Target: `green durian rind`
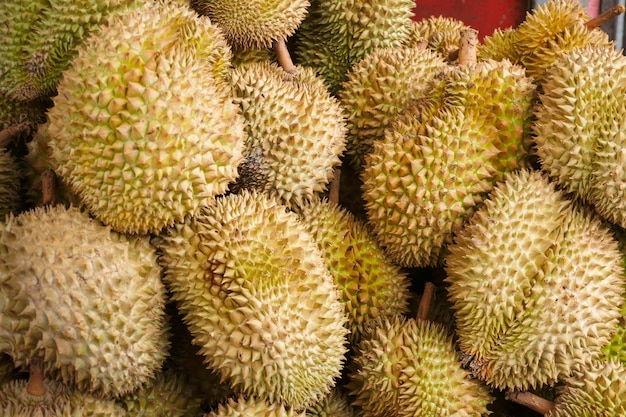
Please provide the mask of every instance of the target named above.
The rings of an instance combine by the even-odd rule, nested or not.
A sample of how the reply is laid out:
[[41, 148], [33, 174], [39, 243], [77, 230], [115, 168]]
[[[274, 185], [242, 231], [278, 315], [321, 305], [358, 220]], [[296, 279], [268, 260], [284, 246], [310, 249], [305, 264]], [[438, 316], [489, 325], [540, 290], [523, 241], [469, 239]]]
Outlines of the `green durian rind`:
[[369, 0], [365, 1], [355, 0], [312, 0], [309, 12], [296, 33], [295, 46], [295, 63], [312, 67], [326, 82], [331, 93], [336, 94], [341, 88], [341, 84], [345, 81], [348, 70], [357, 62], [376, 49], [400, 46], [409, 35], [411, 29], [414, 4], [413, 0]]
[[21, 191], [21, 171], [15, 158], [6, 150], [0, 148], [0, 222], [3, 222], [6, 216], [10, 213], [15, 213], [22, 206]]
[[305, 408], [319, 400], [330, 391], [341, 371], [346, 350], [347, 320], [338, 290], [313, 239], [298, 219], [276, 200], [263, 194], [245, 191], [217, 199], [215, 204], [203, 208], [197, 216], [175, 226], [156, 240], [167, 283], [200, 352], [204, 355], [208, 367], [218, 372], [235, 389], [240, 389], [243, 393], [297, 408]]
[[230, 398], [226, 403], [220, 404], [217, 410], [205, 415], [204, 417], [307, 417], [304, 411], [297, 412], [290, 408], [286, 408], [281, 404], [269, 402], [261, 399], [238, 397], [236, 398]]
[[191, 7], [202, 15], [206, 15], [223, 31], [224, 35], [233, 47], [244, 48], [267, 48], [272, 47], [273, 42], [277, 40], [285, 41], [289, 36], [293, 35], [307, 14], [310, 4], [308, 0], [209, 0], [190, 0]]
[[304, 224], [314, 238], [339, 289], [349, 319], [350, 339], [352, 343], [358, 341], [365, 328], [375, 319], [408, 312], [409, 288], [410, 283], [406, 273], [389, 261], [371, 233], [364, 223], [342, 207], [324, 200], [317, 199], [309, 202], [303, 206], [300, 212]]
[[577, 374], [567, 379], [566, 384], [556, 401], [554, 408], [546, 413], [545, 417], [618, 417], [626, 415], [626, 364], [610, 359], [609, 361], [596, 361], [583, 367]]
[[316, 404], [310, 407], [306, 411], [306, 417], [357, 417], [357, 410], [349, 404], [349, 399], [346, 394], [338, 389], [335, 389], [323, 399]]
[[239, 106], [246, 123], [246, 155], [248, 159], [244, 164], [257, 157], [257, 163], [240, 166], [241, 188], [257, 188], [277, 198], [289, 207], [297, 207], [326, 190], [328, 184], [334, 176], [334, 168], [341, 164], [340, 156], [345, 151], [347, 130], [344, 111], [338, 100], [329, 94], [323, 82], [310, 67], [297, 67], [295, 76], [287, 73], [277, 64], [266, 61], [241, 65], [231, 73], [231, 82], [236, 96], [234, 100]]
[[169, 344], [164, 310], [165, 289], [160, 279], [160, 269], [153, 249], [146, 238], [133, 238], [113, 232], [77, 209], [57, 206], [51, 208], [36, 208], [16, 216], [10, 215], [0, 229], [0, 295], [9, 302], [0, 303], [0, 335], [7, 352], [13, 357], [17, 366], [26, 367], [35, 356], [42, 356], [44, 373], [80, 390], [111, 396], [122, 395], [135, 389], [151, 379], [164, 362]]
[[426, 321], [398, 317], [382, 320], [360, 342], [349, 374], [350, 380], [348, 387], [353, 398], [352, 405], [360, 408], [362, 415], [374, 417], [429, 416], [449, 415], [460, 416], [478, 416], [488, 414], [487, 405], [493, 401], [487, 387], [469, 376], [468, 372], [461, 368], [456, 350], [449, 333], [442, 325]]
[[394, 47], [376, 50], [355, 64], [350, 70], [339, 94], [340, 99], [347, 112], [348, 139], [346, 152], [353, 167], [359, 172], [364, 165], [366, 155], [372, 151], [374, 141], [382, 139], [385, 131], [396, 117], [404, 111], [410, 103], [425, 96], [428, 90], [428, 81], [443, 69], [446, 64], [441, 55], [435, 52], [416, 48]]
[[597, 219], [578, 211], [541, 173], [522, 170], [511, 174], [495, 188], [481, 209], [477, 210], [467, 224], [458, 232], [445, 260], [449, 295], [455, 313], [460, 349], [469, 358], [470, 368], [475, 375], [493, 387], [524, 390], [554, 383], [570, 375], [577, 363], [587, 358], [600, 358], [602, 349], [614, 334], [621, 307], [624, 288], [624, 274], [617, 242], [605, 226]]
[[49, 122], [43, 126], [57, 171], [95, 217], [119, 232], [144, 234], [155, 233], [193, 213], [227, 188], [237, 175], [236, 167], [241, 162], [244, 143], [243, 120], [232, 100], [229, 87], [223, 78], [231, 56], [230, 50], [218, 29], [205, 17], [200, 17], [187, 7], [173, 3], [149, 2], [142, 7], [120, 16], [84, 43], [71, 68], [64, 73], [54, 107], [49, 112]]

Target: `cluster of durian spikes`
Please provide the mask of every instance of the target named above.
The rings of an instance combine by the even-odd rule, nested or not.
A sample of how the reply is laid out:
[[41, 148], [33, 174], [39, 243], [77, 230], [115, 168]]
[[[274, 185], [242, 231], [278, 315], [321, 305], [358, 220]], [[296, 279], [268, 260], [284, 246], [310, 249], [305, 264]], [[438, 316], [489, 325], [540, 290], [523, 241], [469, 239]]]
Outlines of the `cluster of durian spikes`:
[[622, 4], [618, 4], [586, 22], [585, 25], [588, 30], [592, 30], [598, 28], [607, 22], [611, 20], [620, 15], [626, 11], [626, 7]]
[[551, 411], [554, 407], [554, 403], [539, 396], [533, 393], [526, 391], [510, 391], [505, 394], [505, 399], [524, 406], [528, 408], [537, 413], [544, 415]]

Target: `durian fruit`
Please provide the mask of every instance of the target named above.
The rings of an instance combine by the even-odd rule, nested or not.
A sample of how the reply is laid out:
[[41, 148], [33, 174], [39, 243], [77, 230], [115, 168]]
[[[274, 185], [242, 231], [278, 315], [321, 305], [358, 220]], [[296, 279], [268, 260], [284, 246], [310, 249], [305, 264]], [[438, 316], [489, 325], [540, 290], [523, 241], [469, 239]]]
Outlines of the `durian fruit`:
[[347, 319], [337, 289], [312, 236], [308, 233], [295, 214], [289, 212], [275, 199], [260, 193], [244, 191], [217, 199], [215, 204], [206, 207], [196, 216], [176, 225], [154, 241], [159, 249], [165, 279], [197, 346], [205, 357], [207, 366], [216, 371], [236, 390], [241, 390], [244, 394], [302, 409], [318, 401], [330, 391], [341, 371], [346, 350]]
[[21, 171], [15, 158], [6, 150], [0, 148], [0, 222], [3, 222], [6, 216], [10, 213], [18, 211], [22, 204], [21, 199]]
[[232, 100], [229, 87], [224, 78], [230, 64], [231, 52], [219, 30], [205, 17], [201, 17], [184, 5], [162, 2], [146, 2], [143, 6], [117, 17], [83, 43], [72, 65], [65, 73], [47, 123], [38, 133], [47, 136], [55, 170], [95, 217], [118, 232], [143, 234], [154, 233], [196, 212], [199, 207], [209, 203], [213, 197], [226, 191], [228, 184], [237, 177], [236, 167], [241, 162], [244, 145], [243, 120]]
[[573, 376], [566, 380], [566, 385], [555, 402], [554, 408], [547, 413], [545, 417], [617, 417], [626, 415], [626, 365], [617, 361], [608, 361], [604, 362], [596, 361], [584, 367]]
[[0, 298], [6, 302], [0, 302], [0, 337], [17, 366], [27, 366], [34, 357], [43, 357], [42, 369], [44, 373], [82, 391], [114, 396], [126, 394], [150, 380], [163, 363], [167, 354], [168, 338], [164, 307], [165, 293], [154, 251], [147, 239], [130, 237], [113, 232], [77, 209], [55, 206], [50, 208], [36, 208], [16, 216], [10, 215], [0, 229]]
[[349, 404], [349, 400], [346, 393], [336, 388], [328, 395], [320, 401], [306, 410], [306, 417], [357, 417], [357, 410]]
[[242, 189], [258, 189], [276, 197], [289, 207], [297, 207], [325, 190], [334, 175], [334, 168], [341, 163], [340, 157], [345, 149], [347, 129], [343, 110], [338, 100], [329, 94], [322, 81], [310, 68], [299, 67], [295, 75], [288, 73], [275, 63], [265, 61], [240, 66], [232, 72], [231, 81], [236, 96], [235, 103], [239, 105], [246, 123], [245, 128], [247, 136], [246, 161], [239, 166], [239, 180], [230, 187], [233, 192]]
[[470, 27], [460, 20], [448, 17], [438, 16], [432, 16], [412, 22], [411, 32], [404, 44], [408, 46], [418, 43], [422, 39], [427, 40], [427, 47], [431, 50], [437, 52], [446, 59], [452, 57], [458, 53], [461, 34], [463, 30], [470, 29]]
[[275, 61], [276, 59], [275, 55], [272, 49], [266, 48], [233, 48], [232, 51], [233, 55], [232, 60], [232, 65], [236, 67], [236, 66], [248, 64], [255, 62]]
[[445, 258], [449, 298], [455, 311], [456, 331], [464, 360], [473, 374], [497, 389], [523, 390], [553, 384], [570, 375], [579, 363], [602, 356], [601, 350], [611, 339], [620, 315], [625, 282], [621, 255], [616, 241], [606, 227], [596, 218], [576, 207], [539, 172], [523, 170], [508, 175], [457, 234]]
[[346, 108], [348, 129], [347, 144], [347, 154], [349, 162], [356, 171], [361, 171], [365, 163], [365, 158], [372, 150], [374, 141], [381, 140], [394, 119], [406, 109], [410, 103], [424, 97], [428, 90], [430, 80], [436, 76], [446, 65], [442, 56], [438, 53], [418, 47], [391, 47], [374, 51], [355, 64], [348, 73], [339, 95], [342, 105]]
[[304, 417], [307, 415], [302, 411], [298, 412], [290, 408], [286, 408], [281, 404], [269, 402], [261, 399], [238, 397], [236, 398], [230, 398], [227, 403], [220, 404], [218, 410], [205, 415], [205, 417]]
[[229, 43], [235, 48], [267, 48], [272, 47], [274, 41], [279, 40], [286, 41], [287, 37], [293, 35], [307, 14], [310, 4], [308, 0], [256, 0], [252, 1], [234, 0], [191, 0], [191, 7], [199, 13], [208, 17], [221, 28]]
[[295, 42], [295, 64], [312, 67], [326, 82], [331, 93], [335, 94], [339, 91], [349, 69], [369, 53], [382, 48], [401, 46], [410, 33], [415, 2], [411, 0], [341, 0], [312, 0], [309, 12], [296, 33]]
[[624, 202], [624, 184], [622, 172], [626, 166], [626, 153], [621, 149], [626, 141], [626, 105], [622, 99], [626, 91], [626, 59], [621, 52], [602, 45], [596, 45], [575, 49], [563, 54], [546, 73], [542, 92], [539, 96], [539, 103], [535, 110], [536, 119], [532, 127], [535, 138], [536, 150], [542, 169], [565, 189], [583, 201], [591, 204], [603, 218], [622, 227], [626, 227], [626, 206]]
[[488, 414], [487, 406], [492, 400], [488, 388], [470, 377], [468, 372], [461, 368], [454, 345], [450, 336], [441, 325], [423, 320], [405, 319], [398, 316], [391, 319], [382, 320], [378, 325], [371, 327], [371, 333], [364, 337], [358, 347], [358, 351], [350, 368], [348, 387], [353, 398], [352, 405], [360, 407], [361, 415], [374, 417], [425, 416], [478, 416]]
[[[133, 416], [127, 414], [124, 408], [113, 399], [101, 396], [94, 395], [76, 390], [71, 390], [69, 397], [69, 404], [70, 412], [68, 417], [122, 417]], [[64, 413], [62, 417], [66, 417]]]
[[408, 312], [409, 282], [406, 274], [388, 260], [367, 228], [365, 224], [339, 205], [318, 199], [308, 202], [300, 211], [303, 223], [314, 238], [339, 289], [349, 319], [350, 337], [351, 344], [357, 342], [365, 329], [373, 321], [380, 317], [385, 317]]
[[[8, 36], [15, 38], [11, 41], [3, 41], [15, 43], [11, 48], [12, 55], [6, 55], [13, 62], [6, 72], [0, 71], [0, 90], [14, 99], [22, 101], [30, 101], [37, 98], [52, 96], [64, 70], [68, 67], [76, 54], [77, 48], [92, 31], [101, 24], [105, 23], [110, 16], [120, 13], [140, 3], [134, 0], [101, 0], [97, 1], [85, 0], [74, 1], [60, 0], [52, 0], [48, 2], [36, 1], [7, 0], [8, 5], [3, 6], [9, 14], [5, 16], [7, 26], [4, 30]], [[21, 7], [11, 3], [27, 3]], [[35, 17], [28, 14], [37, 13]]]
[[159, 373], [157, 377], [143, 386], [121, 398], [120, 402], [125, 411], [125, 416], [130, 417], [140, 417], [144, 416], [161, 417], [194, 417], [199, 416], [202, 412], [199, 399], [194, 397], [194, 393], [191, 386], [187, 383], [184, 376], [170, 370], [166, 370]]

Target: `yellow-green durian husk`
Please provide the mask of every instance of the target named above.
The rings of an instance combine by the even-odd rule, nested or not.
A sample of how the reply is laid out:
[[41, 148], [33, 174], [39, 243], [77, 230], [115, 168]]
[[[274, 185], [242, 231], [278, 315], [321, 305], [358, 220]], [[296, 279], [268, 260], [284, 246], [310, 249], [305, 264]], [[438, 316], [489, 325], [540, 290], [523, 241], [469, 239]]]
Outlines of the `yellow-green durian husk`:
[[441, 263], [445, 247], [455, 233], [492, 188], [497, 173], [492, 162], [499, 153], [490, 139], [495, 136], [495, 127], [491, 125], [485, 126], [480, 118], [458, 107], [451, 106], [435, 114], [426, 124], [419, 121], [419, 112], [408, 112], [398, 119], [386, 133], [383, 139], [374, 143], [374, 150], [366, 158], [366, 164], [363, 173], [363, 192], [369, 224], [377, 240], [392, 261], [403, 267], [420, 267], [435, 266]]
[[211, 20], [220, 27], [228, 41], [233, 47], [242, 48], [267, 48], [272, 47], [274, 41], [280, 40], [284, 41], [294, 33], [306, 16], [310, 5], [309, 0], [255, 0], [251, 1], [239, 0], [191, 0], [191, 5], [199, 14], [208, 16]]
[[29, 390], [28, 380], [22, 379], [16, 379], [0, 386], [0, 417], [75, 417], [71, 415], [70, 392], [67, 386], [53, 380], [45, 379], [42, 382], [42, 386], [45, 391], [42, 395], [34, 395]]
[[227, 402], [220, 404], [217, 410], [205, 415], [204, 417], [307, 417], [304, 411], [297, 411], [278, 403], [269, 402], [262, 399], [238, 397], [236, 398], [230, 398]]
[[8, 302], [0, 304], [0, 334], [10, 347], [9, 352], [17, 366], [27, 366], [35, 356], [42, 356], [44, 373], [80, 390], [111, 396], [122, 395], [135, 389], [151, 379], [162, 365], [167, 354], [168, 338], [164, 307], [165, 289], [160, 279], [160, 269], [153, 250], [146, 238], [133, 238], [113, 232], [77, 209], [56, 206], [49, 208], [37, 208], [8, 218], [0, 229], [0, 294]]
[[426, 416], [479, 416], [488, 414], [487, 405], [493, 402], [487, 387], [471, 377], [467, 371], [461, 368], [456, 350], [450, 335], [441, 325], [423, 320], [406, 319], [399, 317], [383, 320], [376, 326], [372, 326], [371, 333], [365, 336], [360, 343], [349, 374], [350, 380], [348, 387], [353, 398], [352, 405], [360, 408], [362, 415], [374, 417]]
[[447, 59], [458, 50], [461, 39], [461, 31], [470, 28], [463, 21], [449, 17], [437, 16], [432, 16], [417, 21], [413, 21], [411, 27], [411, 32], [405, 42], [406, 46], [417, 44], [423, 39], [427, 41], [427, 47], [432, 50], [438, 52], [443, 58]]
[[555, 66], [555, 62], [561, 54], [575, 48], [587, 45], [603, 45], [611, 47], [608, 34], [600, 29], [589, 30], [584, 24], [590, 19], [580, 2], [569, 0], [551, 0], [533, 9], [527, 14], [526, 18], [517, 28], [514, 36], [520, 64], [526, 68], [527, 74], [535, 79], [537, 83], [542, 84], [545, 71]]
[[456, 236], [445, 258], [449, 298], [455, 311], [459, 345], [473, 374], [497, 389], [527, 389], [553, 384], [570, 375], [576, 365], [587, 358], [600, 358], [602, 349], [614, 334], [623, 301], [624, 279], [621, 255], [616, 241], [606, 227], [597, 219], [576, 209], [542, 174], [536, 171], [521, 170], [510, 174], [495, 189]]
[[316, 404], [310, 407], [306, 411], [306, 417], [357, 417], [357, 410], [349, 404], [349, 399], [346, 393], [336, 388], [323, 399]]
[[490, 36], [486, 36], [477, 48], [477, 56], [479, 60], [489, 60], [489, 59], [497, 61], [508, 60], [513, 63], [519, 63], [518, 51], [516, 47], [516, 29], [510, 27], [503, 29], [497, 27]]
[[618, 417], [626, 415], [626, 364], [615, 360], [595, 361], [586, 365], [573, 376], [567, 379], [565, 386], [556, 400], [553, 408], [544, 415], [548, 417]]
[[9, 152], [4, 149], [0, 149], [0, 222], [3, 222], [6, 216], [10, 213], [15, 213], [22, 207], [21, 188], [21, 170], [15, 158]]
[[[113, 399], [103, 396], [93, 395], [76, 390], [70, 391], [69, 402], [71, 411], [67, 417], [132, 417], [134, 415], [126, 413], [126, 411], [118, 402]], [[64, 414], [57, 417], [66, 417], [66, 415]]]
[[351, 165], [358, 171], [363, 169], [365, 158], [372, 150], [374, 141], [381, 140], [385, 131], [396, 117], [405, 111], [410, 103], [425, 96], [429, 86], [428, 82], [440, 72], [446, 64], [441, 55], [435, 52], [418, 48], [395, 47], [376, 50], [354, 65], [350, 70], [339, 94], [341, 102], [346, 109], [348, 130], [346, 154]]
[[246, 123], [246, 160], [239, 168], [240, 179], [234, 186], [234, 190], [250, 188], [261, 190], [279, 199], [288, 206], [296, 207], [326, 190], [328, 184], [334, 177], [334, 168], [341, 164], [340, 157], [345, 149], [347, 132], [344, 111], [338, 100], [329, 94], [322, 81], [311, 68], [297, 67], [295, 76], [286, 72], [277, 64], [269, 62], [258, 62], [240, 66], [232, 72], [231, 81], [236, 97], [234, 102], [239, 105]]
[[352, 343], [357, 342], [366, 327], [375, 319], [408, 312], [409, 287], [410, 283], [406, 274], [388, 260], [365, 224], [346, 210], [336, 204], [317, 199], [309, 202], [302, 207], [301, 214], [303, 222], [314, 238], [339, 289], [349, 319], [350, 339]]
[[217, 195], [226, 191], [229, 183], [237, 177], [237, 166], [243, 159], [244, 139], [243, 120], [232, 100], [229, 87], [224, 78], [232, 54], [220, 31], [205, 17], [201, 17], [184, 5], [160, 2], [148, 2], [143, 6], [114, 19], [83, 44], [71, 68], [65, 71], [46, 124], [38, 133], [47, 135], [56, 171], [95, 217], [119, 232], [143, 234], [154, 233], [194, 213]]
[[295, 60], [297, 64], [309, 66], [315, 69], [326, 82], [331, 93], [335, 94], [341, 89], [341, 85], [346, 79], [347, 73], [352, 66], [374, 50], [383, 48], [401, 46], [410, 33], [415, 3], [411, 0], [393, 0], [389, 1], [375, 0], [344, 0], [340, 1], [330, 0], [312, 0], [309, 12], [296, 33], [295, 44]]
[[341, 371], [346, 350], [347, 321], [337, 288], [313, 239], [294, 213], [290, 213], [275, 199], [261, 193], [244, 191], [217, 199], [215, 204], [205, 207], [194, 217], [174, 227], [154, 241], [161, 253], [160, 260], [165, 274], [164, 278], [194, 339], [194, 343], [205, 357], [207, 366], [216, 371], [234, 388], [274, 403], [278, 402], [301, 409], [321, 399], [330, 391]]
[[626, 59], [621, 52], [601, 44], [576, 49], [562, 54], [553, 67], [547, 71], [535, 113], [536, 118], [532, 127], [537, 154], [543, 170], [564, 188], [583, 201], [590, 203], [606, 219], [622, 227], [626, 226], [626, 207], [623, 202], [624, 198], [622, 172], [626, 166], [626, 158], [622, 149], [626, 139], [626, 104], [623, 99], [626, 89]]
[[154, 380], [147, 383], [138, 389], [120, 399], [120, 402], [124, 408], [126, 417], [140, 417], [144, 416], [161, 417], [196, 417], [202, 414], [200, 397], [195, 397], [192, 387], [186, 380], [185, 376], [169, 370], [166, 370], [159, 373]]

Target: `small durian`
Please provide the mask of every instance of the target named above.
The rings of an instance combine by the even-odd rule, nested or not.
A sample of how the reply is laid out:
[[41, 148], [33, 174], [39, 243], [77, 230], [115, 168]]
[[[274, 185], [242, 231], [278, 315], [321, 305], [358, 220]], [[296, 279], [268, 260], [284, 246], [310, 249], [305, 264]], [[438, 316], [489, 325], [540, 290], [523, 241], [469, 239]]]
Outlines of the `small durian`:
[[291, 408], [287, 408], [280, 404], [265, 401], [261, 399], [238, 397], [236, 398], [230, 398], [226, 403], [220, 404], [217, 410], [205, 415], [204, 417], [306, 417], [305, 411], [297, 412]]
[[0, 299], [7, 302], [0, 302], [0, 336], [18, 367], [26, 366], [37, 356], [43, 357], [42, 369], [44, 373], [80, 390], [112, 396], [122, 395], [134, 390], [151, 379], [164, 362], [169, 344], [165, 315], [165, 289], [160, 278], [160, 269], [153, 249], [146, 238], [130, 237], [113, 232], [77, 209], [54, 206], [49, 208], [36, 208], [16, 216], [10, 215], [0, 229]]
[[525, 390], [555, 383], [570, 375], [578, 364], [586, 360], [601, 357], [603, 348], [613, 336], [620, 313], [625, 285], [622, 257], [616, 241], [608, 229], [597, 219], [577, 208], [538, 171], [521, 170], [510, 174], [492, 192], [489, 197], [457, 234], [445, 257], [449, 298], [455, 311], [456, 331], [463, 359], [473, 374], [497, 389]]
[[16, 213], [22, 205], [21, 196], [21, 171], [16, 160], [8, 151], [0, 148], [0, 222], [3, 222], [6, 216], [10, 213]]
[[315, 240], [341, 293], [341, 300], [345, 304], [349, 322], [351, 343], [356, 343], [370, 323], [380, 317], [385, 317], [408, 312], [409, 282], [406, 274], [388, 260], [365, 224], [337, 204], [318, 199], [306, 203], [300, 211], [303, 222]]
[[462, 21], [454, 18], [439, 16], [431, 16], [429, 17], [412, 22], [411, 32], [404, 44], [408, 46], [419, 43], [421, 39], [427, 40], [427, 47], [431, 50], [437, 52], [443, 57], [447, 59], [455, 55], [458, 51], [461, 38], [461, 31], [471, 28]]
[[296, 207], [324, 191], [334, 175], [334, 168], [341, 163], [340, 158], [345, 149], [347, 129], [343, 109], [338, 100], [329, 94], [322, 80], [310, 68], [296, 67], [296, 74], [290, 74], [274, 63], [267, 61], [241, 65], [231, 73], [231, 82], [236, 96], [234, 100], [239, 106], [245, 120], [246, 142], [246, 161], [239, 166], [239, 180], [230, 187], [233, 192], [242, 189], [257, 189], [277, 198], [289, 207]]
[[225, 79], [231, 56], [230, 49], [218, 28], [205, 18], [182, 4], [150, 1], [117, 17], [83, 43], [71, 67], [65, 71], [46, 124], [37, 133], [47, 136], [55, 170], [96, 218], [119, 232], [140, 234], [157, 233], [165, 227], [179, 221], [227, 190], [228, 184], [237, 177], [237, 166], [243, 159], [244, 139], [243, 120], [232, 100], [230, 89]]
[[274, 198], [261, 193], [244, 190], [238, 194], [230, 194], [203, 208], [196, 216], [176, 225], [153, 240], [159, 251], [165, 279], [179, 310], [208, 366], [219, 373], [235, 389], [273, 403], [278, 402], [300, 410], [320, 400], [330, 391], [341, 371], [346, 351], [347, 319], [336, 285], [313, 238], [301, 223], [296, 214], [290, 212]]
[[251, 1], [237, 0], [190, 0], [191, 7], [200, 14], [207, 16], [220, 27], [229, 43], [235, 48], [247, 49], [252, 48], [267, 48], [272, 47], [274, 41], [279, 40], [286, 41], [287, 37], [293, 35], [307, 14], [310, 4], [308, 0], [255, 0]]
[[348, 387], [353, 398], [352, 405], [360, 408], [362, 415], [374, 417], [427, 416], [479, 416], [488, 414], [487, 406], [493, 400], [487, 387], [471, 377], [468, 372], [461, 367], [455, 347], [449, 334], [442, 326], [425, 320], [405, 319], [398, 316], [393, 318], [380, 321], [359, 343], [357, 353], [350, 368]]
[[357, 410], [349, 404], [349, 400], [346, 393], [338, 389], [334, 389], [330, 394], [316, 404], [310, 407], [306, 411], [306, 417], [357, 417]]

